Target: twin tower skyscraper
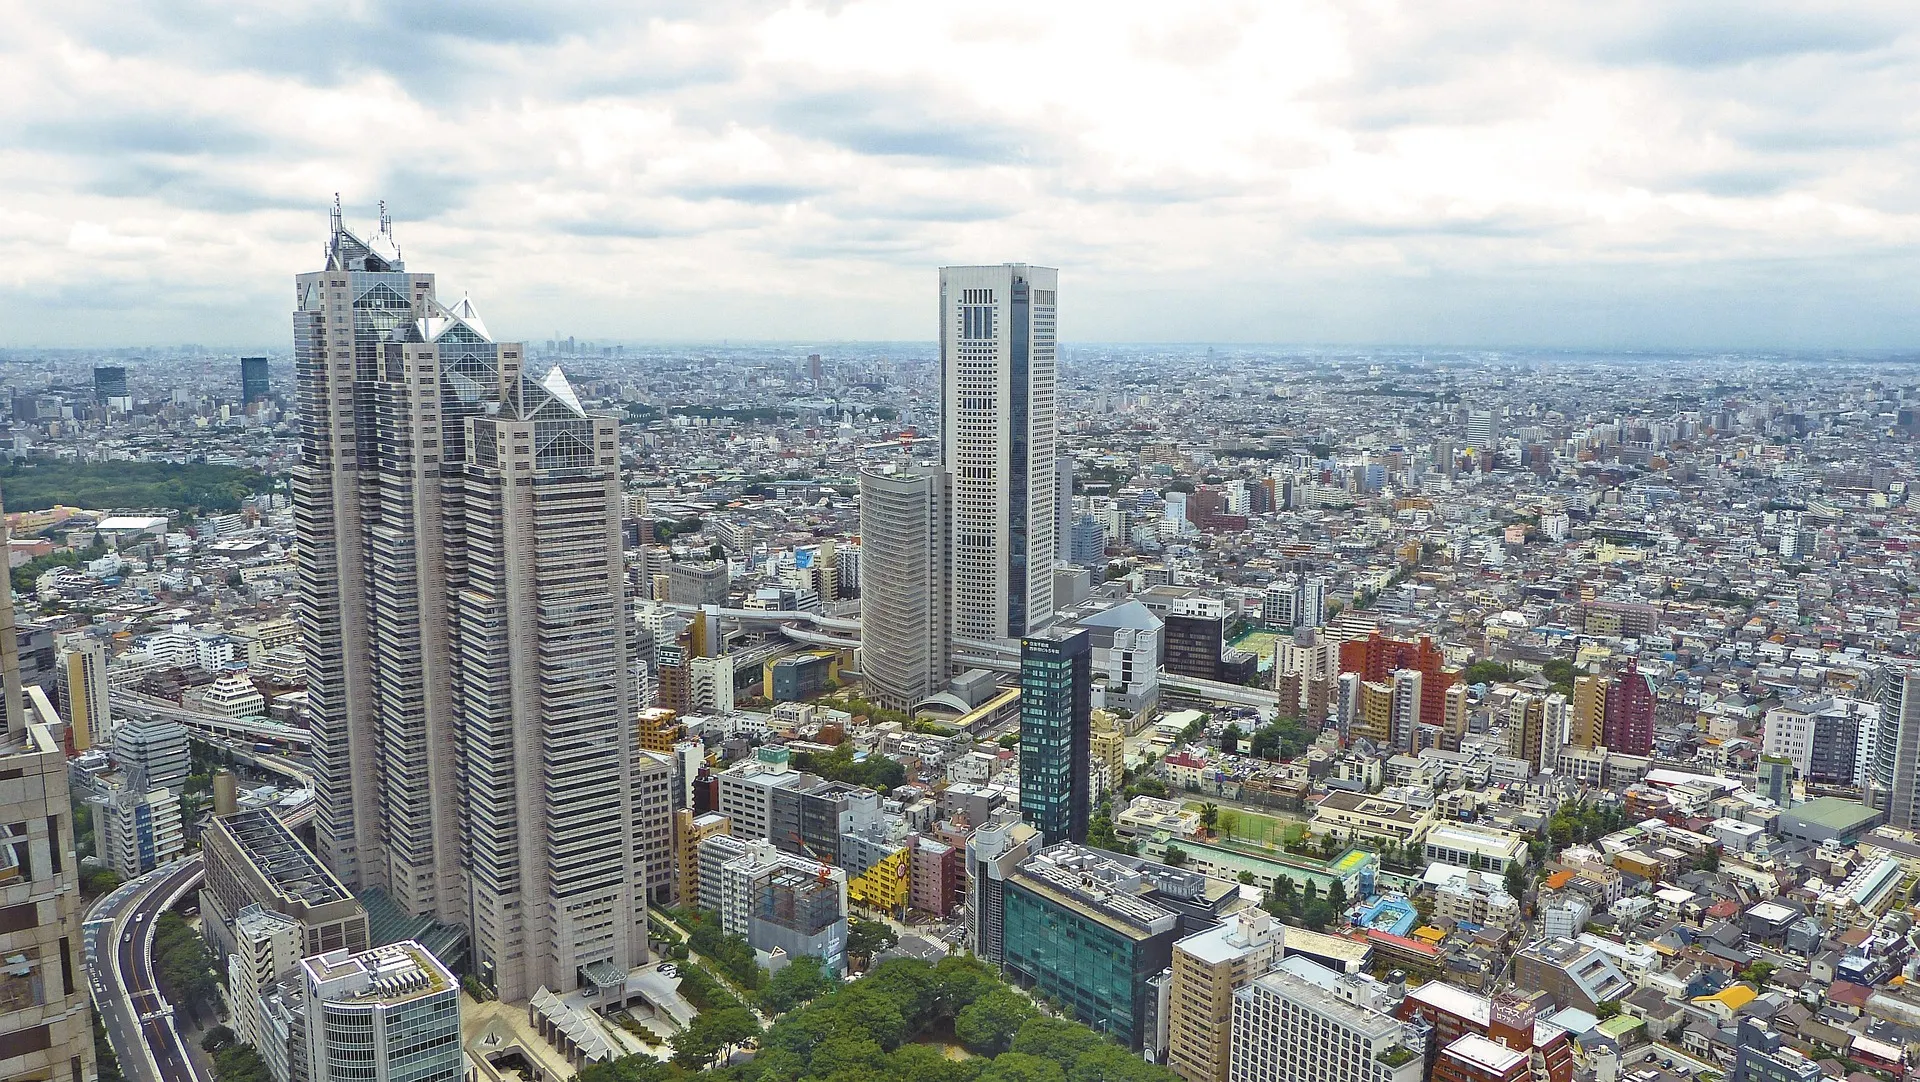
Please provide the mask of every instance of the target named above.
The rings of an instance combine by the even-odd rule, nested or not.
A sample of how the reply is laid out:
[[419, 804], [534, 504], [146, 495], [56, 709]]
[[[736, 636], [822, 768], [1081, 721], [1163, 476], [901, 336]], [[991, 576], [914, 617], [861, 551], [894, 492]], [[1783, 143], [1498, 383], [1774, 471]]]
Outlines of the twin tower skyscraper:
[[629, 610], [622, 539], [617, 421], [587, 415], [562, 373], [528, 374], [521, 345], [494, 341], [471, 302], [443, 303], [432, 275], [408, 271], [386, 215], [365, 239], [346, 228], [335, 205], [322, 270], [297, 275], [293, 324], [302, 446], [292, 485], [299, 555], [299, 620], [308, 661], [320, 856], [353, 890], [382, 889], [405, 912], [468, 928], [477, 972], [511, 1002], [617, 977], [646, 960], [647, 851], [667, 824], [647, 812], [657, 772], [636, 742], [638, 638]]
[[941, 463], [862, 473], [862, 669], [873, 701], [905, 709], [946, 687], [955, 651], [990, 650], [1051, 623], [1060, 476], [1057, 467], [1057, 270], [1020, 264], [946, 267], [940, 271]]

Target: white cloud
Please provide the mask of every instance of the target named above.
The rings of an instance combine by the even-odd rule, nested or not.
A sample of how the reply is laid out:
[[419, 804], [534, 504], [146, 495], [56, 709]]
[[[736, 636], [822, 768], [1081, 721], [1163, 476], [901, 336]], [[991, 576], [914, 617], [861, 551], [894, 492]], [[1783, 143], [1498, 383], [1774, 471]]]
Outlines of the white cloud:
[[1786, 5], [1323, 2], [785, 3], [616, 4], [407, 6], [361, 3], [289, 13], [282, 4], [0, 3], [0, 343], [283, 342], [290, 275], [313, 264], [333, 191], [364, 221], [387, 198], [411, 264], [482, 300], [496, 332], [531, 337], [928, 338], [933, 269], [942, 262], [1029, 260], [1063, 268], [1064, 332], [1073, 338], [1618, 344], [1895, 345], [1911, 343], [1920, 200], [1913, 185], [1916, 14], [1905, 5], [1864, 3], [1809, 16]]

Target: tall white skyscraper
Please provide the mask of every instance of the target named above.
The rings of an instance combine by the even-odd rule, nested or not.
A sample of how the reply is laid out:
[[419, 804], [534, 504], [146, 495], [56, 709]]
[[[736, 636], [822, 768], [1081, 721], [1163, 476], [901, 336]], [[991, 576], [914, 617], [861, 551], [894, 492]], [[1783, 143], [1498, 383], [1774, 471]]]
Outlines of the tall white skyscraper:
[[1057, 269], [1017, 265], [942, 267], [940, 278], [943, 456], [953, 488], [951, 534], [953, 637], [979, 641], [1018, 639], [1049, 623], [1053, 617], [1052, 572], [1056, 547], [1056, 335]]
[[471, 303], [440, 304], [431, 275], [406, 272], [386, 217], [368, 241], [346, 230], [336, 206], [324, 271], [298, 275], [295, 339], [303, 444], [293, 492], [301, 571], [300, 614], [309, 667], [320, 855], [350, 888], [383, 888], [405, 912], [469, 928], [478, 974], [509, 1001], [523, 1001], [543, 985], [557, 992], [618, 979], [646, 958], [644, 840], [668, 822], [647, 823], [637, 776], [637, 629], [628, 616], [621, 536], [617, 421], [588, 415], [558, 369], [537, 380], [522, 373], [523, 347], [494, 341]]

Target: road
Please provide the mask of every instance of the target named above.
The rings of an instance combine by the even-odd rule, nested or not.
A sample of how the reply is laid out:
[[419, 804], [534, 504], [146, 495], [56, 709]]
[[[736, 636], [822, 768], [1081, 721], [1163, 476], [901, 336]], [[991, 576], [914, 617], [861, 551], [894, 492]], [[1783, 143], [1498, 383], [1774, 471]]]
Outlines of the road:
[[160, 993], [152, 965], [152, 947], [157, 919], [200, 884], [203, 874], [202, 859], [195, 854], [121, 886], [95, 904], [84, 926], [83, 940], [92, 997], [124, 1075], [134, 1082], [206, 1082], [191, 1058], [175, 1024], [173, 1008]]

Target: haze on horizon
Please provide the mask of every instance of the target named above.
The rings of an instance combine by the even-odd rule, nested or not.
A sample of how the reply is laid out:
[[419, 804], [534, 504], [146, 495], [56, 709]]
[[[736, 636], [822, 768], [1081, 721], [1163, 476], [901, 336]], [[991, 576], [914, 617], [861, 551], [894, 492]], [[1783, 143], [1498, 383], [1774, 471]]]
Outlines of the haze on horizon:
[[1022, 260], [1061, 268], [1062, 341], [1295, 342], [1623, 348], [1918, 348], [1920, 10], [1909, 4], [1639, 3], [1127, 3], [703, 2], [623, 3], [398, 5], [352, 0], [335, 8], [202, 1], [0, 6], [0, 346], [286, 343], [294, 273], [317, 268], [333, 193], [363, 231], [386, 199], [410, 269], [437, 273], [442, 296], [469, 294], [503, 339], [930, 340], [938, 265]]

